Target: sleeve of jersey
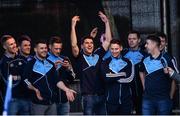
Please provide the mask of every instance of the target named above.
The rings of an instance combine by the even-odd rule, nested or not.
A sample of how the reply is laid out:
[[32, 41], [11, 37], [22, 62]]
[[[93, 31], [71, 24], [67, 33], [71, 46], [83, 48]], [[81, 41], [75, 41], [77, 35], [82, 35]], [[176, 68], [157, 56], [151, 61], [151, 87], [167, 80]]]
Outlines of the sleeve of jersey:
[[179, 73], [179, 70], [177, 68], [176, 59], [168, 54], [165, 54], [162, 58], [162, 59], [168, 67], [170, 67], [178, 73]]
[[175, 57], [174, 56], [171, 60], [172, 64], [172, 66], [177, 73], [179, 73], [179, 71], [177, 67], [177, 62]]
[[98, 48], [94, 51], [94, 53], [99, 55], [101, 59], [102, 57], [103, 59], [103, 57], [106, 53], [106, 52], [102, 46]]
[[143, 61], [144, 60], [142, 60], [139, 65], [139, 72], [145, 72], [145, 67]]
[[72, 82], [74, 79], [73, 75], [72, 77], [72, 72], [71, 71], [66, 69], [62, 67], [62, 69], [57, 72], [60, 74], [58, 74], [64, 83], [65, 82]]
[[26, 66], [24, 68], [23, 73], [22, 77], [23, 76], [24, 81], [27, 86], [33, 83], [32, 76], [32, 66], [33, 62], [28, 62]]
[[2, 69], [1, 64], [1, 60], [0, 63], [0, 93], [2, 91], [4, 87], [4, 83], [2, 77], [3, 79], [2, 75], [3, 77], [1, 70]]
[[179, 83], [180, 81], [180, 74], [176, 72], [174, 72], [174, 73], [171, 78], [172, 78], [178, 81]]
[[2, 80], [2, 75], [3, 77], [2, 72], [2, 64], [0, 60], [0, 80]]
[[54, 66], [52, 72], [52, 76], [54, 79], [56, 85], [59, 81], [63, 81], [61, 75], [59, 74], [58, 73], [55, 67]]
[[7, 82], [7, 71], [8, 73], [7, 69], [7, 65], [6, 61], [3, 60], [3, 57], [0, 62], [0, 79], [1, 77], [2, 81]]
[[129, 83], [133, 80], [135, 71], [134, 70], [134, 66], [130, 60], [128, 63], [128, 66], [126, 70], [126, 78], [121, 78], [117, 81], [120, 83]]

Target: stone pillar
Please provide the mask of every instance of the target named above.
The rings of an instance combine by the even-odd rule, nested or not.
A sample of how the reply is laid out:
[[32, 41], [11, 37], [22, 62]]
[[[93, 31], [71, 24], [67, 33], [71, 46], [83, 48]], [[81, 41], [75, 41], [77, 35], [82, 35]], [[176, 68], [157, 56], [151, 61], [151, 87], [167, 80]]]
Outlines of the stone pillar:
[[[179, 49], [180, 43], [180, 28], [179, 30], [180, 26], [180, 13], [177, 11], [180, 10], [178, 3], [180, 3], [179, 0], [169, 0], [169, 9], [170, 13], [169, 11], [170, 25], [170, 31], [171, 51], [173, 56], [176, 57], [177, 61], [177, 65], [179, 70], [180, 68], [180, 64], [179, 66], [180, 60], [180, 53], [178, 47]], [[177, 109], [177, 112], [180, 113], [180, 82], [178, 83], [177, 81], [177, 88], [178, 86], [176, 93], [175, 100], [174, 104], [175, 102], [175, 109]]]

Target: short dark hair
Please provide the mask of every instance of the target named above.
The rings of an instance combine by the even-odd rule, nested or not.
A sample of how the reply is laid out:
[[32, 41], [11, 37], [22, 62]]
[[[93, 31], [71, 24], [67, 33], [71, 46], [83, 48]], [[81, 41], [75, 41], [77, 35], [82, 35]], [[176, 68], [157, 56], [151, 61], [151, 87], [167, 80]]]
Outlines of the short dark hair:
[[134, 30], [130, 30], [128, 33], [128, 35], [131, 34], [136, 34], [138, 38], [139, 39], [140, 39], [140, 35], [139, 31]]
[[86, 39], [92, 39], [93, 41], [94, 38], [88, 35], [83, 37], [82, 36], [81, 43], [82, 45]]
[[35, 41], [34, 46], [34, 47], [38, 47], [36, 46], [41, 43], [43, 44], [47, 44], [47, 41], [44, 39], [39, 39]]
[[55, 43], [62, 43], [62, 41], [61, 37], [57, 36], [54, 36], [50, 37], [48, 44], [49, 42], [49, 45], [53, 45]]
[[122, 46], [122, 44], [120, 40], [118, 39], [113, 39], [110, 41], [110, 45], [113, 44], [119, 44], [117, 45]]
[[15, 38], [13, 36], [9, 35], [4, 35], [1, 37], [1, 41], [2, 47], [6, 41], [11, 38]]
[[156, 32], [155, 34], [159, 37], [165, 38], [165, 41], [167, 41], [167, 37], [165, 33], [161, 32]]
[[147, 36], [146, 40], [151, 40], [157, 43], [158, 46], [160, 46], [161, 42], [160, 38], [155, 34], [151, 34]]
[[26, 40], [27, 41], [31, 42], [31, 38], [27, 35], [21, 35], [17, 41], [19, 47], [22, 43], [22, 41]]

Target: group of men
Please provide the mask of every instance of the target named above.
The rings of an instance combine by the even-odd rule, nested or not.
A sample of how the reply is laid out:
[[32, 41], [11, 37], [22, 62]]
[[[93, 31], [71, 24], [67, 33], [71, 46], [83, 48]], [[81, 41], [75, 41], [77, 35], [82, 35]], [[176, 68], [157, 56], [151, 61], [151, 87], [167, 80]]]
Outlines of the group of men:
[[73, 16], [71, 24], [71, 41], [72, 53], [75, 58], [76, 68], [76, 75], [69, 59], [70, 58], [60, 55], [62, 48], [62, 42], [60, 37], [54, 36], [49, 39], [48, 46], [45, 40], [36, 40], [34, 48], [35, 56], [30, 56], [31, 44], [31, 39], [27, 36], [23, 36], [18, 39], [18, 46], [17, 46], [14, 38], [8, 34], [1, 37], [1, 43], [5, 51], [4, 55], [1, 59], [0, 67], [1, 75], [1, 85], [2, 98], [4, 98], [9, 76], [10, 74], [13, 80], [12, 91], [12, 97], [7, 108], [8, 114], [59, 114], [63, 115], [68, 114], [70, 110], [69, 101], [74, 101], [76, 92], [74, 90], [70, 89], [68, 85], [74, 80], [75, 76], [80, 79], [80, 84], [82, 99], [83, 114], [88, 115], [97, 114], [95, 115], [132, 114], [134, 110], [138, 114], [170, 114], [172, 109], [172, 101], [175, 90], [175, 79], [178, 79], [178, 72], [176, 65], [175, 59], [164, 50], [167, 42], [166, 34], [158, 33], [150, 35], [146, 38], [145, 51], [140, 48], [140, 44], [141, 40], [139, 32], [135, 31], [130, 31], [127, 38], [129, 48], [123, 49], [122, 42], [118, 39], [112, 39], [110, 24], [108, 19], [104, 13], [100, 12], [98, 14], [105, 27], [105, 33], [102, 35], [101, 46], [96, 49], [93, 42], [96, 37], [97, 29], [94, 29], [91, 34], [84, 36], [81, 40], [81, 48], [79, 48], [76, 30], [76, 25], [80, 20], [80, 16]]
[[[5, 92], [7, 89], [8, 84], [8, 79], [11, 75], [13, 80], [12, 87], [12, 97], [8, 104], [7, 110], [4, 106], [4, 110], [8, 112], [9, 115], [23, 114], [24, 115], [33, 114], [37, 115], [50, 114], [68, 114], [70, 109], [68, 101], [74, 101], [74, 95], [76, 92], [65, 86], [74, 79], [74, 73], [69, 59], [63, 56], [59, 56], [62, 48], [62, 42], [60, 37], [54, 36], [49, 39], [49, 53], [47, 44], [45, 40], [36, 40], [34, 48], [35, 56], [30, 56], [31, 45], [31, 41], [29, 37], [24, 35], [18, 39], [18, 46], [17, 46], [14, 38], [10, 35], [5, 35], [1, 37], [1, 42], [5, 51], [4, 55], [1, 59], [1, 64], [0, 64], [2, 84], [5, 84], [1, 87], [3, 102], [6, 96]], [[57, 89], [60, 88], [61, 90]]]

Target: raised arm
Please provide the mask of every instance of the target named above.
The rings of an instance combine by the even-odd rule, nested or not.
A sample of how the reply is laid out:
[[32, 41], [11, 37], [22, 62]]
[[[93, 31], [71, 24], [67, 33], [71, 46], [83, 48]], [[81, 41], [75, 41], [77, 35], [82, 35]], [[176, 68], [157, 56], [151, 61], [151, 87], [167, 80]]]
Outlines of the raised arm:
[[104, 23], [105, 25], [105, 41], [103, 41], [102, 45], [105, 50], [107, 51], [109, 47], [110, 42], [112, 39], [111, 31], [109, 21], [105, 14], [103, 14], [100, 10], [99, 15], [99, 16]]
[[71, 41], [72, 53], [74, 57], [77, 57], [79, 54], [79, 48], [77, 42], [77, 37], [75, 28], [76, 28], [77, 21], [81, 20], [80, 19], [79, 16], [75, 16], [72, 18], [71, 25]]
[[90, 33], [90, 36], [94, 38], [95, 38], [98, 32], [98, 28], [96, 27], [92, 29]]

